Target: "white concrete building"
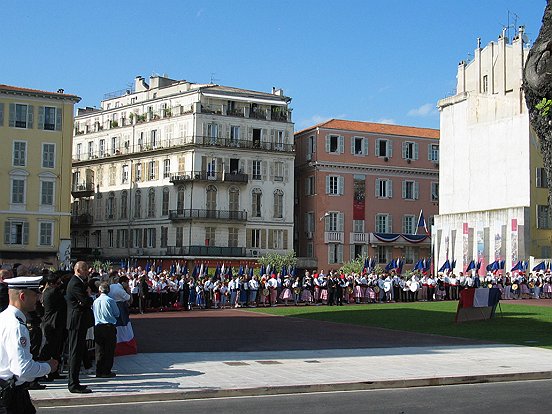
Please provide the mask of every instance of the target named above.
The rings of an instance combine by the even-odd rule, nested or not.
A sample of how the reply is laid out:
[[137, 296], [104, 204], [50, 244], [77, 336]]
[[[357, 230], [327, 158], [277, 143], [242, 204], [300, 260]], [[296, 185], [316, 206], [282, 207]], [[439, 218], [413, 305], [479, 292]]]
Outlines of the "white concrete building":
[[457, 259], [456, 272], [464, 270], [471, 260], [481, 260], [483, 266], [496, 260], [505, 260], [505, 271], [509, 270], [518, 260], [550, 256], [550, 224], [547, 219], [546, 180], [538, 147], [538, 141], [530, 129], [528, 113], [522, 91], [522, 72], [529, 49], [521, 26], [516, 37], [509, 43], [504, 30], [497, 42], [491, 42], [482, 49], [479, 40], [472, 62], [459, 62], [456, 95], [440, 100], [438, 104], [441, 113], [440, 126], [440, 205], [432, 234], [435, 266], [440, 266], [448, 259]]
[[280, 89], [265, 93], [211, 84], [197, 84], [153, 75], [148, 85], [142, 77], [136, 77], [133, 89], [106, 95], [100, 109], [90, 108], [80, 109], [75, 120], [73, 151], [73, 201], [72, 242], [74, 257], [125, 258], [236, 258], [255, 257], [271, 251], [285, 253], [292, 249], [294, 152], [290, 100]]

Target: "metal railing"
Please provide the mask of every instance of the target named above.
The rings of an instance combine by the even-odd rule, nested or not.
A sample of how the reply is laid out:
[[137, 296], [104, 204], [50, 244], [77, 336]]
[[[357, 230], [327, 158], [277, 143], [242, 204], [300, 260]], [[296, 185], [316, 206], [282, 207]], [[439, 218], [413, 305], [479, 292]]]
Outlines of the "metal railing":
[[200, 219], [220, 220], [241, 221], [247, 221], [247, 211], [212, 210], [202, 209], [178, 209], [169, 211], [169, 219], [174, 221]]
[[248, 174], [233, 172], [234, 173], [224, 172], [196, 171], [185, 171], [183, 172], [178, 172], [170, 175], [170, 182], [176, 184], [184, 182], [196, 180], [199, 181], [220, 181], [236, 183], [248, 183]]
[[94, 182], [83, 182], [79, 183], [73, 183], [71, 190], [72, 193], [87, 192], [94, 192], [95, 189]]
[[72, 215], [71, 218], [71, 224], [72, 226], [85, 225], [92, 225], [93, 223], [93, 217], [91, 214], [87, 213], [83, 213], [83, 214], [76, 215]]
[[226, 257], [246, 257], [246, 249], [242, 247], [230, 247], [208, 246], [168, 246], [166, 249], [166, 255], [175, 256], [203, 256]]

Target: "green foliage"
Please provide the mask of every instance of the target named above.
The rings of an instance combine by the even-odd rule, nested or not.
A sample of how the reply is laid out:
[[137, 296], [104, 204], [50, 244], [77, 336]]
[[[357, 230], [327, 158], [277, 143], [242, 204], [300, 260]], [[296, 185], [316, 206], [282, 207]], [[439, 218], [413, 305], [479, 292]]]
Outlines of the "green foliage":
[[535, 107], [535, 108], [539, 110], [539, 112], [542, 117], [546, 117], [549, 115], [550, 111], [552, 108], [552, 99], [543, 98]]
[[360, 256], [357, 257], [357, 258], [348, 262], [344, 263], [342, 267], [341, 266], [340, 271], [346, 274], [358, 273], [356, 274], [358, 274], [362, 272], [364, 264], [364, 259]]
[[280, 271], [284, 265], [287, 266], [295, 266], [297, 262], [297, 258], [294, 250], [292, 250], [284, 255], [276, 253], [270, 253], [259, 258], [258, 261], [259, 264], [265, 266], [265, 267], [269, 265], [276, 269]]

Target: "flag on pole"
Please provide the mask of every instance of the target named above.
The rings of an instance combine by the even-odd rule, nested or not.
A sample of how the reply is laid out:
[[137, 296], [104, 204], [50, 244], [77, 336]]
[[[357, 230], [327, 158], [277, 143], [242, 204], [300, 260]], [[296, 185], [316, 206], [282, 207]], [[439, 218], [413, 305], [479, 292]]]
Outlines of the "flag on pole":
[[421, 209], [420, 212], [416, 230], [415, 232], [416, 236], [420, 227], [423, 227], [426, 234], [427, 235], [429, 235], [430, 234], [423, 214], [423, 209]]
[[451, 269], [451, 265], [449, 260], [447, 259], [445, 262], [438, 271], [440, 272], [444, 272], [445, 270], [449, 270]]
[[471, 270], [476, 269], [476, 265], [474, 261], [475, 260], [471, 260], [466, 269], [466, 273], [470, 271]]

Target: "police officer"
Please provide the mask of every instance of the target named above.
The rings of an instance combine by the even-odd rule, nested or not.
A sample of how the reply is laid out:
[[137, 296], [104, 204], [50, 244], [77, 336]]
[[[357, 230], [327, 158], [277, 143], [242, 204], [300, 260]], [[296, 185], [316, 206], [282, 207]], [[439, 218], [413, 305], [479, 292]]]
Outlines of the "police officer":
[[[0, 400], [0, 414], [34, 414], [36, 411], [31, 401], [27, 387], [27, 383], [32, 381], [36, 378], [44, 376], [57, 369], [58, 361], [51, 359], [47, 362], [39, 362], [33, 361], [30, 349], [30, 336], [26, 324], [26, 313], [34, 311], [39, 297], [39, 287], [42, 276], [25, 276], [8, 279], [9, 306], [0, 315], [0, 385], [2, 389], [15, 385], [11, 397]], [[3, 392], [2, 396], [6, 397], [8, 393]]]

